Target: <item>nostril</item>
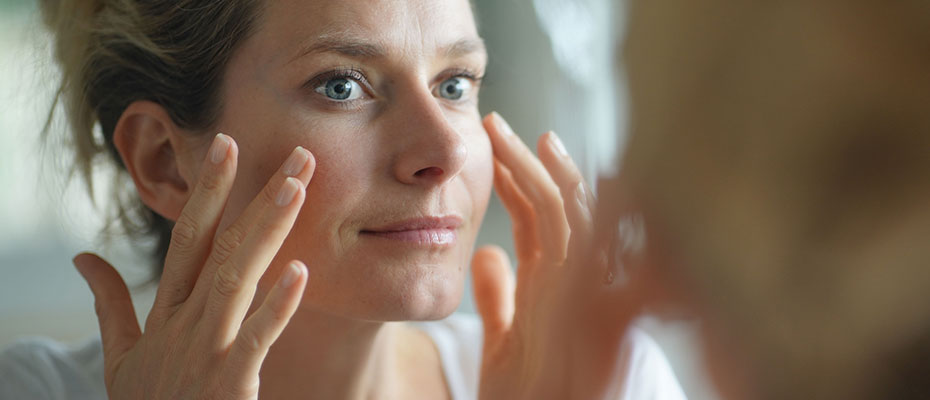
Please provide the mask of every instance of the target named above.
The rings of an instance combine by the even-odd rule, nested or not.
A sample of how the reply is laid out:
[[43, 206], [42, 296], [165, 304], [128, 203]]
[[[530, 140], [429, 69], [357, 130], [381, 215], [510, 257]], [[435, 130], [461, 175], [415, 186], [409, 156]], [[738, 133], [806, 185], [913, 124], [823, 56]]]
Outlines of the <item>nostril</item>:
[[442, 169], [438, 167], [429, 167], [418, 170], [415, 174], [416, 177], [431, 177], [440, 176], [444, 173]]

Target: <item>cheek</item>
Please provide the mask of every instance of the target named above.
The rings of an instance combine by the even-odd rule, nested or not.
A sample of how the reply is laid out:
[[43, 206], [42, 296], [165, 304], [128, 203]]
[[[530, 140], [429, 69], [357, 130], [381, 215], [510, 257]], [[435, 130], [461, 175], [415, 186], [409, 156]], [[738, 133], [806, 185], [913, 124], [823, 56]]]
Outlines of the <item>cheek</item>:
[[475, 211], [475, 219], [479, 221], [481, 220], [487, 207], [490, 197], [493, 184], [493, 163], [491, 146], [487, 134], [482, 130], [471, 136], [468, 144], [469, 148], [468, 159], [463, 171], [463, 179], [468, 191], [473, 199]]
[[316, 119], [301, 126], [298, 144], [306, 148], [315, 156], [316, 168], [307, 189], [306, 199], [291, 235], [295, 241], [305, 243], [312, 238], [314, 251], [326, 252], [339, 250], [338, 244], [350, 239], [344, 236], [350, 231], [352, 219], [372, 196], [372, 188], [376, 186], [379, 177], [375, 175], [378, 151], [364, 130], [354, 124], [335, 119]]
[[[354, 145], [344, 143], [335, 135], [327, 135], [326, 127], [304, 124], [294, 121], [288, 124], [265, 121], [265, 126], [251, 126], [247, 123], [237, 124], [243, 128], [238, 133], [234, 130], [226, 130], [235, 139], [239, 148], [239, 154], [236, 178], [225, 209], [221, 227], [229, 226], [234, 220], [240, 216], [277, 172], [281, 165], [298, 145], [307, 149], [313, 154], [316, 161], [316, 168], [307, 190], [307, 197], [304, 209], [329, 199], [343, 194], [354, 186], [348, 183], [357, 181], [358, 160], [352, 158], [354, 153], [347, 150]], [[320, 192], [330, 194], [321, 197]]]
[[373, 185], [371, 172], [370, 160], [359, 156], [359, 148], [325, 145], [308, 147], [315, 154], [316, 168], [307, 189], [307, 196], [299, 218], [301, 225], [306, 229], [312, 226], [316, 234], [337, 234], [337, 231], [366, 197], [366, 193]]
[[230, 192], [218, 231], [220, 232], [237, 220], [265, 187], [271, 178], [293, 149], [288, 143], [273, 143], [274, 147], [269, 144], [258, 144], [268, 141], [258, 140], [253, 137], [229, 133], [236, 141], [239, 148], [236, 177]]

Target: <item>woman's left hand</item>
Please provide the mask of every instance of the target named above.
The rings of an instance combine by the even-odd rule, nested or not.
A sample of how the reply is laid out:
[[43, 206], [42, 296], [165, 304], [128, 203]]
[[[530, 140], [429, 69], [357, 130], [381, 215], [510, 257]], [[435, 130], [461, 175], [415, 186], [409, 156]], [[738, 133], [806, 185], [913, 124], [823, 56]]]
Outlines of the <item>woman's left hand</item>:
[[578, 169], [553, 133], [545, 134], [538, 142], [538, 159], [498, 114], [492, 114], [483, 121], [492, 143], [495, 161], [495, 189], [511, 216], [518, 265], [515, 284], [508, 257], [499, 247], [485, 247], [477, 251], [472, 262], [476, 303], [484, 325], [484, 341], [479, 398], [483, 400], [506, 399], [592, 399], [617, 398], [622, 384], [622, 341], [630, 322], [638, 312], [633, 293], [607, 280], [609, 238], [599, 238], [600, 245], [593, 245], [593, 216], [595, 200]]

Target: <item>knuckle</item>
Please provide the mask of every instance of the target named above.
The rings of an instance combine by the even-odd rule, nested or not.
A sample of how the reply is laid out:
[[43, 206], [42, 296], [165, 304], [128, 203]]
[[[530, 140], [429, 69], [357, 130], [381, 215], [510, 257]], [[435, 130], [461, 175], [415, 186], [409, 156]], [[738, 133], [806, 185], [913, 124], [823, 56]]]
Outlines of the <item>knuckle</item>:
[[197, 226], [195, 222], [185, 217], [180, 217], [172, 229], [170, 244], [172, 247], [182, 250], [189, 250], [195, 245], [196, 239]]
[[265, 236], [272, 233], [276, 230], [279, 223], [276, 218], [261, 218], [256, 224], [255, 228], [257, 232], [261, 232], [262, 235]]
[[241, 351], [245, 353], [256, 353], [262, 349], [262, 344], [258, 334], [254, 330], [253, 328], [244, 327], [239, 333], [239, 337], [235, 342], [237, 346], [239, 346]]
[[238, 225], [234, 224], [225, 231], [215, 240], [211, 257], [212, 257], [214, 262], [221, 264], [225, 262], [241, 244], [245, 238], [245, 232]]
[[[275, 203], [276, 199], [276, 192], [274, 188], [281, 185], [280, 183], [276, 185], [272, 184], [267, 185], [260, 193], [259, 195], [264, 205], [271, 205]], [[278, 182], [277, 180], [272, 182]]]
[[220, 187], [221, 183], [221, 177], [219, 173], [206, 172], [201, 176], [200, 183], [201, 187], [207, 192], [211, 192], [216, 190]]
[[[211, 391], [217, 396], [210, 399], [217, 399], [215, 400], [225, 399], [248, 398], [257, 398], [259, 390], [259, 386], [258, 381], [249, 380], [244, 382], [240, 379], [232, 378], [224, 378], [218, 386]], [[234, 371], [238, 371], [238, 367], [233, 369]]]
[[269, 326], [281, 326], [286, 325], [289, 319], [291, 314], [285, 304], [281, 300], [271, 307], [269, 318], [270, 322]]
[[234, 264], [226, 264], [218, 268], [214, 276], [214, 283], [213, 288], [219, 295], [225, 298], [231, 297], [238, 293], [242, 285], [241, 282], [239, 271]]

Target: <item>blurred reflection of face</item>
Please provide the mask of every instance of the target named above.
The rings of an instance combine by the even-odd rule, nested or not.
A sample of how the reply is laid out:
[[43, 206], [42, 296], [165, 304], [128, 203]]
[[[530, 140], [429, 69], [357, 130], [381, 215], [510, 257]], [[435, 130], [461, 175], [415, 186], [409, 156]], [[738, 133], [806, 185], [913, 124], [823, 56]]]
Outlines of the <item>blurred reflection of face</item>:
[[359, 319], [390, 320], [440, 318], [453, 311], [460, 301], [466, 267], [490, 196], [492, 173], [490, 145], [481, 124], [477, 106], [478, 88], [487, 58], [467, 0], [373, 1], [369, 0], [311, 1], [268, 1], [253, 36], [246, 41], [230, 64], [224, 83], [225, 106], [218, 129], [235, 137], [241, 149], [237, 180], [221, 225], [226, 227], [238, 216], [296, 145], [307, 148], [316, 156], [317, 168], [307, 191], [307, 199], [293, 229], [271, 268], [295, 258], [306, 262], [311, 274], [302, 307]]
[[[745, 398], [747, 378], [766, 379], [766, 389], [779, 390], [801, 369], [812, 366], [806, 348], [818, 348], [819, 361], [845, 358], [864, 346], [830, 347], [831, 355], [816, 340], [832, 344], [834, 337], [867, 330], [851, 328], [856, 321], [871, 321], [862, 310], [890, 314], [859, 293], [879, 280], [833, 279], [823, 272], [806, 276], [805, 271], [829, 271], [828, 266], [843, 266], [835, 271], [867, 271], [869, 259], [886, 261], [891, 257], [875, 257], [880, 229], [888, 229], [889, 221], [914, 221], [910, 210], [927, 207], [915, 188], [927, 186], [903, 183], [912, 172], [926, 170], [926, 131], [927, 77], [923, 49], [930, 34], [920, 4], [908, 2], [883, 4], [861, 1], [784, 2], [686, 1], [656, 2], [634, 0], [625, 54], [632, 106], [632, 133], [623, 169], [649, 220], [650, 246], [657, 243], [676, 276], [684, 277], [695, 295], [692, 302], [704, 308], [707, 352], [719, 388], [734, 398]], [[841, 322], [843, 314], [851, 317], [833, 334], [825, 334], [828, 317]], [[796, 340], [787, 340], [772, 326], [791, 326]], [[844, 363], [806, 372], [808, 379]], [[892, 263], [886, 263], [881, 276], [891, 276]]]

